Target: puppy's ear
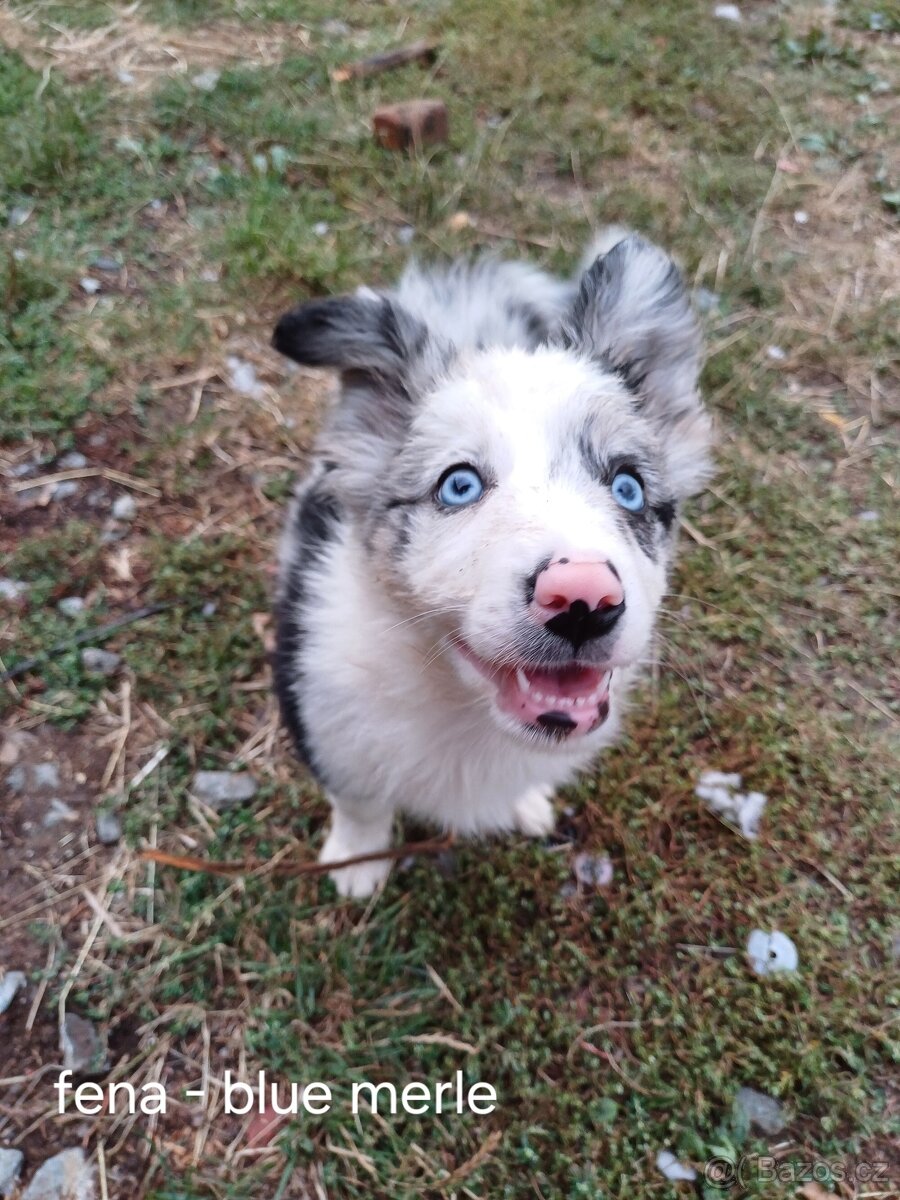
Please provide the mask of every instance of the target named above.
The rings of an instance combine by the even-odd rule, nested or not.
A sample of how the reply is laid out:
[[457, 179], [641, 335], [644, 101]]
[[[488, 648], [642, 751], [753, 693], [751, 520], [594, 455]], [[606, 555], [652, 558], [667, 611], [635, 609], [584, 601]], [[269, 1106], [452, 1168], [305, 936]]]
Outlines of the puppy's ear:
[[709, 459], [711, 428], [697, 389], [702, 353], [700, 330], [677, 266], [660, 248], [632, 233], [616, 243], [584, 272], [570, 317], [563, 327], [564, 343], [595, 358], [607, 369], [617, 372], [637, 397], [642, 409], [662, 433], [673, 486], [681, 496], [699, 489], [711, 471]]
[[337, 368], [342, 376], [343, 396], [333, 425], [349, 433], [354, 431], [388, 440], [401, 434], [408, 424], [415, 399], [445, 364], [450, 349], [439, 344], [423, 323], [390, 298], [362, 288], [356, 295], [311, 302], [282, 315], [273, 334], [273, 347], [303, 365]]
[[427, 340], [426, 328], [400, 306], [373, 292], [364, 291], [354, 296], [331, 298], [303, 305], [283, 315], [276, 326], [273, 336], [274, 348], [303, 365], [331, 367], [344, 371], [360, 371], [388, 381], [402, 379], [411, 361], [421, 354]]

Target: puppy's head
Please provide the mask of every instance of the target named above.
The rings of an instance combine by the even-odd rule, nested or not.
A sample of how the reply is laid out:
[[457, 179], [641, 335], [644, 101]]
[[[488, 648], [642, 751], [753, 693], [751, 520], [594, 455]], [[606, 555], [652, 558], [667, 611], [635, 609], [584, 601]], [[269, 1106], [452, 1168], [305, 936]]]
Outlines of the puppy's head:
[[632, 235], [586, 270], [570, 314], [554, 337], [532, 351], [500, 348], [456, 351], [451, 334], [432, 331], [388, 297], [369, 293], [307, 305], [282, 317], [273, 340], [277, 348], [302, 363], [340, 368], [344, 392], [322, 442], [342, 506], [357, 526], [374, 576], [383, 580], [428, 647], [445, 650], [465, 683], [487, 703], [495, 720], [514, 737], [559, 743], [591, 733], [608, 719], [616, 672], [646, 657], [671, 555], [679, 502], [700, 487], [709, 473], [710, 427], [697, 392], [701, 338], [677, 269], [663, 251]]

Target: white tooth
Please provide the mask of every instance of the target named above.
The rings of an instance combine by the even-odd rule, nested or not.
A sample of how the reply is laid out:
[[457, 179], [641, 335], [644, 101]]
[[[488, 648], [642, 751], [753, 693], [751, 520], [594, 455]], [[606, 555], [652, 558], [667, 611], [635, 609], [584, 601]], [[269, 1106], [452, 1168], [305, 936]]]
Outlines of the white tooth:
[[587, 702], [586, 698], [582, 697], [576, 697], [573, 704], [577, 707], [581, 707], [585, 706]]
[[533, 691], [531, 694], [533, 699], [537, 701], [544, 701], [545, 698], [543, 694], [537, 691]]
[[520, 666], [516, 671], [516, 676], [517, 682], [521, 690], [525, 692], [529, 692], [530, 686], [529, 681], [523, 669]]

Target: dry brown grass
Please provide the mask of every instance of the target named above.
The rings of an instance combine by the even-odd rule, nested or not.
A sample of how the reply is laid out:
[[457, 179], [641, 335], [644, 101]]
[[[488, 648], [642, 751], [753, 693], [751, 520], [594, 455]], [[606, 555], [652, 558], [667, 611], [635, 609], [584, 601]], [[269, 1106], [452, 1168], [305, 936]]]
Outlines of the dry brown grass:
[[274, 65], [288, 52], [305, 52], [310, 46], [309, 32], [299, 23], [270, 23], [263, 32], [236, 21], [218, 21], [198, 30], [163, 28], [142, 16], [140, 2], [120, 8], [108, 23], [96, 29], [84, 30], [61, 26], [46, 18], [41, 4], [34, 4], [22, 13], [0, 8], [0, 42], [19, 53], [32, 68], [49, 73], [58, 72], [71, 81], [84, 82], [101, 77], [112, 83], [140, 93], [156, 86], [162, 78], [222, 68], [235, 63], [263, 67]]

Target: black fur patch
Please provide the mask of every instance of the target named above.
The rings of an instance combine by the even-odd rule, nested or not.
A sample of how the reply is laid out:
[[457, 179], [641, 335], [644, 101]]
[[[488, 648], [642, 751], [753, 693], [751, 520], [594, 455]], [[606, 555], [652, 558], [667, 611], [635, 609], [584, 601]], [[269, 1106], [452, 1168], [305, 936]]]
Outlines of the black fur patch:
[[538, 576], [549, 567], [552, 560], [549, 555], [547, 558], [541, 561], [533, 572], [524, 579], [524, 596], [526, 605], [530, 605], [533, 600]]
[[305, 573], [336, 535], [341, 519], [340, 509], [335, 497], [325, 490], [320, 481], [301, 501], [296, 518], [297, 545], [287, 573], [283, 593], [276, 608], [276, 645], [272, 662], [274, 687], [283, 722], [291, 735], [296, 753], [318, 780], [324, 784], [323, 773], [311, 748], [296, 685], [298, 681], [297, 657], [304, 638], [302, 615], [305, 598]]
[[674, 501], [669, 500], [660, 502], [652, 506], [650, 510], [654, 513], [666, 532], [670, 532], [676, 516], [676, 505]]
[[529, 347], [533, 348], [541, 344], [548, 338], [550, 331], [548, 324], [538, 311], [528, 304], [521, 302], [507, 302], [506, 310], [511, 320], [518, 322], [524, 327], [529, 341]]

